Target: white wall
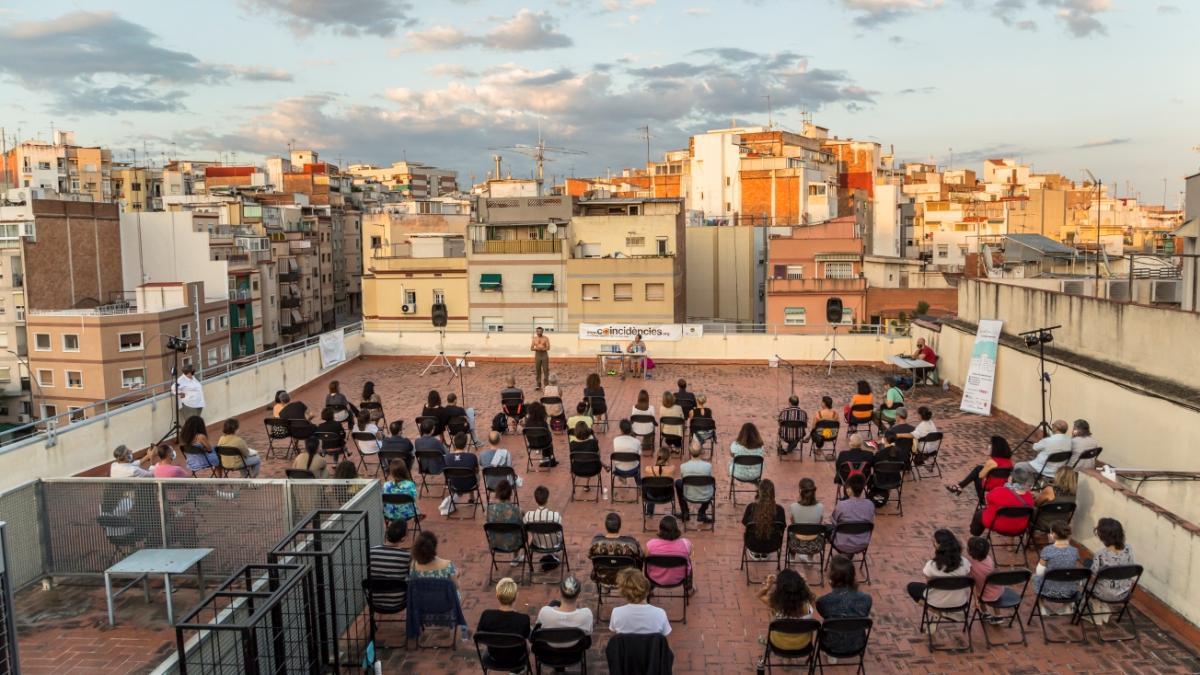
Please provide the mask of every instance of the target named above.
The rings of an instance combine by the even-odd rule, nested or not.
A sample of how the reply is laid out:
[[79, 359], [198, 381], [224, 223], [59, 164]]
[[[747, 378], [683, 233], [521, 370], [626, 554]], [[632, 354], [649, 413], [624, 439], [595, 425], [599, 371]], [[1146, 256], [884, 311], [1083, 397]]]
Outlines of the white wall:
[[[688, 208], [695, 210], [701, 210], [709, 217], [731, 214], [740, 208], [740, 156], [737, 140], [741, 134], [731, 131], [698, 134], [693, 137], [694, 155], [691, 159], [690, 174], [691, 181], [688, 198]], [[726, 176], [730, 179], [730, 186], [725, 185]]]
[[901, 253], [901, 237], [899, 217], [899, 208], [900, 190], [899, 186], [888, 184], [874, 185], [874, 221], [871, 239], [871, 255], [899, 257]]
[[208, 298], [228, 297], [228, 262], [210, 260], [209, 233], [193, 231], [193, 215], [188, 212], [121, 212], [120, 223], [122, 251], [123, 281], [125, 289], [132, 289], [144, 283], [161, 282], [188, 282], [203, 281]]

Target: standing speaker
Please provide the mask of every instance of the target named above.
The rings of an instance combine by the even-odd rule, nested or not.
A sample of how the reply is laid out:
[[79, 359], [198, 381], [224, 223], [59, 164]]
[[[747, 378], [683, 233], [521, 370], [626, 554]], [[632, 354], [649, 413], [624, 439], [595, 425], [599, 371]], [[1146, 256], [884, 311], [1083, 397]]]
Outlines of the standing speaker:
[[446, 327], [448, 319], [446, 305], [438, 303], [431, 306], [431, 319], [434, 327], [442, 328]]
[[841, 298], [837, 297], [831, 297], [827, 299], [826, 314], [827, 322], [831, 324], [838, 324], [842, 323], [843, 311], [843, 303]]

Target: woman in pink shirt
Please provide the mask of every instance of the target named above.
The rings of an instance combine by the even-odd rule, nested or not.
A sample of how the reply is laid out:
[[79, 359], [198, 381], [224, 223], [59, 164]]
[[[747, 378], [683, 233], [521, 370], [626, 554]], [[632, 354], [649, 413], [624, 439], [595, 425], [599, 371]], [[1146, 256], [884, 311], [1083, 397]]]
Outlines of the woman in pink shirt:
[[155, 478], [186, 478], [191, 477], [191, 473], [174, 463], [176, 456], [174, 449], [165, 444], [161, 444], [155, 449], [158, 459], [157, 463], [153, 466], [153, 474]]
[[682, 537], [678, 522], [674, 516], [666, 515], [660, 522], [658, 530], [658, 536], [648, 541], [645, 546], [646, 556], [661, 555], [669, 555], [685, 557], [688, 561], [686, 569], [682, 567], [662, 567], [647, 565], [646, 570], [647, 576], [656, 584], [663, 586], [671, 586], [679, 583], [692, 573], [691, 553], [693, 548], [690, 540]]

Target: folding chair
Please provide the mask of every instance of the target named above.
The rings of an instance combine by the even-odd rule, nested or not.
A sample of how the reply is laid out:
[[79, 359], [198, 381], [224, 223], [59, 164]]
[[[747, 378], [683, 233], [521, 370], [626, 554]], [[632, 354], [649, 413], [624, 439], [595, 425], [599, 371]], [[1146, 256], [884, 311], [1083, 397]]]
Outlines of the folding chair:
[[[1026, 623], [1030, 625], [1035, 617], [1039, 620], [1045, 643], [1083, 643], [1087, 641], [1086, 629], [1080, 626], [1080, 639], [1051, 639], [1046, 626], [1046, 618], [1041, 607], [1043, 602], [1059, 605], [1071, 605], [1070, 623], [1076, 623], [1079, 612], [1079, 606], [1084, 596], [1079, 587], [1087, 584], [1092, 572], [1086, 568], [1066, 568], [1048, 570], [1044, 574], [1042, 584], [1036, 595]], [[1076, 587], [1075, 593], [1069, 598], [1056, 598], [1045, 595], [1046, 582], [1074, 583]]]
[[559, 560], [558, 568], [560, 573], [559, 584], [570, 569], [569, 556], [566, 548], [565, 539], [561, 523], [547, 522], [526, 522], [525, 527], [527, 537], [526, 548], [527, 552], [526, 559], [531, 584], [534, 573], [534, 557], [558, 554]]
[[924, 477], [936, 477], [940, 479], [942, 475], [939, 463], [940, 448], [944, 437], [943, 432], [932, 432], [917, 441], [916, 447], [909, 473], [917, 480], [921, 479], [923, 470], [927, 472]]
[[328, 447], [329, 444], [334, 443], [344, 442], [344, 439], [334, 432], [324, 432], [316, 431], [313, 435], [321, 441], [321, 448], [323, 453], [327, 456], [331, 457], [334, 464], [338, 463], [342, 455], [347, 454], [347, 449], [345, 445]]
[[407, 595], [406, 637], [415, 638], [419, 648], [421, 632], [428, 627], [443, 627], [451, 629], [449, 642], [446, 646], [453, 649], [457, 648], [459, 629], [466, 630], [466, 624], [457, 590], [453, 580], [445, 578], [410, 578]]
[[381, 449], [378, 454], [378, 459], [380, 467], [385, 476], [389, 474], [392, 462], [402, 462], [411, 472], [414, 456], [412, 452], [401, 451], [397, 450], [385, 450]]
[[288, 425], [288, 435], [290, 440], [288, 450], [287, 459], [299, 453], [302, 444], [316, 433], [316, 426], [305, 419], [290, 419], [286, 421]]
[[443, 471], [443, 478], [451, 500], [451, 517], [463, 503], [459, 501], [457, 497], [464, 496], [474, 499], [468, 499], [467, 505], [471, 507], [471, 519], [475, 518], [477, 510], [483, 506], [483, 499], [479, 484], [479, 475], [475, 470], [463, 467], [446, 467]]
[[[1025, 522], [1018, 531], [1010, 532], [1003, 532], [995, 531], [990, 527], [986, 527], [986, 535], [994, 562], [999, 564], [995, 553], [997, 547], [1012, 548], [1014, 555], [1020, 555], [1025, 545], [1025, 540], [1034, 511], [1033, 507], [1002, 507], [996, 510], [995, 519], [1006, 518], [1010, 519], [1023, 518]], [[1015, 543], [997, 544], [993, 543], [992, 534], [1016, 539]]]
[[835, 484], [837, 487], [835, 498], [835, 502], [840, 501], [847, 498], [845, 487], [850, 476], [857, 473], [863, 476], [869, 486], [872, 480], [873, 466], [869, 461], [847, 461], [835, 465]]
[[596, 607], [596, 619], [601, 621], [601, 614], [604, 598], [616, 595], [616, 585], [615, 580], [617, 575], [622, 569], [639, 567], [638, 561], [630, 556], [619, 556], [601, 555], [590, 557], [592, 567], [591, 578], [596, 585], [597, 602]]
[[[489, 571], [489, 583], [495, 583], [494, 574], [500, 568], [498, 563], [510, 563], [523, 562], [528, 556], [525, 528], [522, 523], [499, 522], [487, 522], [483, 527], [490, 554], [491, 564]], [[507, 559], [498, 559], [497, 554], [509, 556]], [[522, 570], [526, 568], [526, 564], [521, 564]]]
[[[686, 419], [682, 417], [662, 417], [659, 421], [659, 448], [666, 446], [670, 448], [672, 452], [678, 452], [682, 455], [683, 447], [683, 430], [686, 423]], [[681, 430], [679, 434], [669, 434], [661, 430], [665, 427], [677, 427]]]
[[[776, 521], [770, 538], [760, 541], [753, 537], [750, 529], [754, 524], [746, 525], [743, 537], [743, 546], [741, 551], [739, 569], [745, 571], [747, 586], [752, 584], [749, 565], [753, 563], [774, 563], [777, 571], [781, 568], [783, 556], [782, 549], [786, 527], [785, 523]], [[752, 553], [764, 557], [751, 557]]]
[[485, 466], [481, 471], [483, 477], [485, 501], [490, 504], [491, 497], [497, 485], [502, 481], [508, 481], [513, 490], [513, 502], [519, 506], [519, 499], [517, 481], [517, 476], [515, 470], [509, 466]]
[[699, 440], [702, 451], [707, 447], [709, 460], [711, 460], [717, 443], [717, 431], [715, 421], [711, 418], [698, 418], [691, 419], [688, 425], [688, 435], [689, 439], [697, 439], [698, 432], [711, 432], [711, 434], [706, 440]]
[[[690, 505], [696, 505], [697, 530], [703, 529], [700, 523], [698, 510], [701, 505], [710, 504], [708, 512], [712, 519], [710, 530], [715, 532], [717, 503], [716, 496], [717, 492], [715, 476], [682, 476], [681, 481], [683, 501]], [[695, 490], [706, 489], [712, 498], [705, 500], [694, 500], [687, 497], [689, 487]], [[687, 532], [689, 518], [683, 521], [683, 530]]]
[[[352, 427], [354, 423], [354, 415], [348, 406], [341, 404], [329, 404], [325, 406], [333, 412], [334, 420], [340, 424], [345, 425], [348, 433], [352, 431]], [[339, 413], [345, 413], [344, 417], [339, 418]]]
[[[994, 468], [988, 473], [986, 477], [982, 479], [985, 484], [989, 480], [994, 479], [1006, 482], [1011, 476], [1012, 468]], [[984, 501], [977, 502], [977, 509], [982, 510], [985, 506]], [[987, 490], [985, 488], [984, 493], [986, 494]]]
[[605, 398], [602, 394], [601, 396], [585, 396], [585, 401], [588, 407], [588, 410], [593, 419], [593, 430], [597, 432], [607, 432], [608, 428], [607, 402]]
[[[684, 556], [672, 555], [647, 555], [643, 562], [643, 571], [650, 583], [650, 598], [657, 597], [670, 599], [681, 598], [683, 603], [682, 623], [687, 624], [687, 611], [692, 585], [692, 572], [688, 558]], [[670, 584], [663, 584], [655, 581], [650, 571], [651, 567], [662, 569], [684, 568], [686, 572], [684, 576], [680, 581]], [[682, 590], [681, 595], [661, 595], [656, 592], [660, 589], [675, 589], [676, 587]], [[669, 621], [673, 620], [668, 617]]]
[[870, 583], [870, 574], [868, 556], [870, 538], [862, 551], [856, 552], [846, 552], [839, 548], [837, 544], [838, 535], [872, 534], [874, 529], [874, 523], [863, 521], [859, 522], [847, 522], [834, 525], [828, 536], [831, 552], [829, 558], [832, 558], [833, 551], [847, 556], [853, 564], [857, 555], [860, 565], [860, 570], [864, 576], [863, 583]]
[[[441, 488], [442, 495], [446, 494], [447, 489], [444, 478], [444, 456], [441, 451], [433, 449], [415, 451], [416, 464], [421, 483], [420, 488], [422, 493], [429, 495], [430, 479], [433, 478], [432, 487]], [[441, 472], [435, 473], [429, 473], [429, 467], [441, 465], [443, 467]]]
[[474, 438], [468, 417], [461, 415], [448, 419], [446, 428], [449, 435], [452, 438], [458, 434], [463, 433], [467, 434], [469, 438], [468, 442], [474, 444]]
[[[737, 493], [744, 493], [757, 494], [757, 487], [762, 478], [764, 457], [756, 455], [739, 455], [732, 458], [733, 468], [731, 477], [729, 493], [729, 500], [735, 505], [737, 504], [736, 497]], [[755, 467], [749, 478], [739, 478], [737, 475], [739, 467]], [[755, 486], [753, 490], [737, 490], [737, 483], [748, 483]]]
[[[612, 502], [617, 503], [617, 490], [633, 490], [637, 496], [640, 492], [639, 484], [641, 471], [641, 453], [625, 452], [614, 452], [610, 455], [610, 495]], [[637, 467], [631, 471], [629, 475], [618, 475], [617, 470], [611, 467], [618, 463], [636, 463]], [[634, 481], [633, 485], [621, 485], [616, 483], [616, 479], [621, 477]], [[635, 495], [634, 502], [639, 501]]]
[[[230, 472], [240, 472], [243, 478], [250, 478], [251, 470], [246, 464], [242, 455], [238, 448], [226, 446], [216, 446], [214, 449], [218, 456], [221, 475], [227, 477]], [[229, 458], [230, 467], [226, 467], [226, 463], [223, 458]]]
[[[810, 436], [810, 454], [814, 461], [832, 461], [836, 458], [841, 425], [840, 421], [823, 419], [815, 422], [813, 426], [813, 430], [811, 435], [818, 434], [822, 437], [822, 444], [819, 449]], [[829, 433], [829, 438], [825, 437], [825, 433]], [[822, 456], [817, 456], [819, 451]]]
[[[1040, 489], [1048, 484], [1052, 484], [1054, 479], [1054, 474], [1059, 466], [1069, 464], [1072, 458], [1073, 452], [1069, 450], [1048, 454], [1046, 461], [1037, 476], [1035, 483], [1035, 490]], [[1055, 466], [1054, 471], [1047, 473], [1047, 467]]]
[[[814, 656], [813, 668], [818, 672], [823, 673], [826, 666], [856, 666], [855, 673], [866, 673], [865, 664], [865, 654], [868, 646], [873, 623], [871, 618], [844, 618], [840, 619], [827, 619], [822, 623], [818, 638], [817, 652]], [[823, 655], [837, 659], [836, 663], [826, 664], [823, 660]], [[847, 644], [858, 644], [858, 648], [850, 649], [841, 647]], [[857, 662], [844, 663], [857, 657]]]
[[[959, 576], [957, 577], [936, 577], [928, 579], [925, 594], [925, 600], [922, 604], [922, 613], [919, 625], [919, 631], [926, 634], [930, 652], [939, 651], [974, 651], [970, 631], [973, 579], [969, 576]], [[962, 631], [966, 638], [966, 647], [937, 647], [934, 643], [934, 629], [944, 623], [962, 624]], [[947, 607], [931, 606], [928, 601], [929, 592], [934, 590], [947, 592], [966, 591], [966, 602], [960, 605]], [[961, 620], [957, 619], [954, 615], [961, 615]]]
[[[364, 401], [359, 404], [360, 411], [367, 412], [380, 429], [387, 429], [389, 425], [381, 402]], [[375, 417], [376, 410], [380, 416]]]
[[[288, 421], [280, 418], [268, 417], [264, 421], [268, 445], [266, 456], [267, 460], [273, 458], [276, 449], [274, 445], [276, 441], [283, 442], [289, 438], [289, 426]], [[290, 457], [290, 447], [284, 451], [285, 457]]]
[[[421, 433], [422, 423], [428, 421], [433, 425], [434, 435], [440, 437], [444, 440], [444, 429], [440, 420], [437, 416], [427, 415], [429, 416], [423, 415], [415, 418], [415, 422], [418, 432]], [[438, 433], [440, 428], [442, 433]]]
[[[828, 531], [825, 525], [821, 523], [795, 523], [788, 526], [785, 533], [785, 553], [784, 566], [789, 568], [793, 565], [808, 566], [816, 566], [819, 573], [818, 585], [824, 585], [824, 571], [826, 563], [826, 547], [828, 535]], [[816, 562], [797, 559], [800, 554], [793, 552], [793, 545], [796, 535], [814, 536], [819, 545], [818, 559]]]
[[[485, 675], [490, 671], [498, 671], [503, 673], [518, 672], [531, 672], [531, 668], [527, 641], [522, 635], [481, 631], [475, 634], [474, 640], [480, 665]], [[494, 649], [515, 650], [520, 649], [523, 653], [518, 657], [514, 656], [510, 658], [506, 655], [499, 659], [494, 657], [490, 651]]]
[[375, 434], [370, 432], [366, 432], [357, 431], [351, 433], [351, 438], [354, 442], [357, 448], [359, 456], [359, 460], [358, 464], [361, 470], [365, 473], [367, 470], [366, 457], [374, 457], [376, 460], [376, 467], [375, 474], [378, 475], [382, 469], [382, 464], [379, 460], [379, 456], [381, 444]]
[[602, 490], [602, 479], [601, 475], [603, 468], [599, 454], [590, 452], [577, 452], [570, 455], [571, 489], [569, 501], [575, 501], [576, 495], [576, 488], [582, 486], [586, 491], [595, 488], [594, 501], [599, 502]]
[[640, 490], [642, 505], [643, 531], [647, 531], [646, 522], [649, 517], [646, 506], [650, 505], [669, 504], [670, 508], [667, 515], [673, 515], [677, 513], [675, 501], [676, 497], [673, 478], [663, 476], [648, 476], [641, 479], [641, 492]]
[[[1126, 615], [1127, 609], [1144, 571], [1143, 565], [1129, 565], [1106, 567], [1096, 572], [1085, 586], [1084, 594], [1073, 618], [1073, 622], [1082, 626], [1086, 636], [1086, 625], [1081, 621], [1086, 620], [1093, 625], [1099, 638], [1103, 642], [1125, 641], [1138, 638], [1138, 633], [1134, 613], [1129, 613], [1129, 635], [1122, 637], [1103, 637], [1100, 626], [1094, 623], [1095, 617], [1117, 615], [1112, 625], [1117, 625]], [[1109, 600], [1097, 597], [1095, 593], [1097, 586], [1102, 583], [1125, 582], [1131, 580], [1132, 584], [1122, 598], [1117, 600]], [[1097, 612], [1092, 607], [1093, 599], [1109, 606], [1109, 610]], [[1119, 611], [1114, 610], [1113, 606], [1119, 606]]]
[[897, 515], [903, 516], [902, 494], [904, 483], [903, 477], [905, 468], [903, 462], [897, 461], [884, 461], [875, 463], [870, 474], [869, 486], [875, 490], [886, 491], [888, 496], [882, 503], [877, 503], [877, 507], [884, 507], [888, 503], [895, 502], [897, 506]]
[[[864, 441], [869, 440], [873, 440], [875, 436], [874, 415], [874, 408], [872, 404], [863, 404], [851, 405], [847, 428], [847, 437], [852, 434], [859, 433]], [[865, 426], [865, 431], [859, 428]]]
[[421, 533], [421, 517], [415, 500], [411, 495], [394, 493], [383, 492], [381, 495], [381, 501], [385, 506], [390, 505], [401, 506], [408, 505], [413, 507], [414, 516], [408, 519], [408, 521], [416, 533]]
[[[406, 596], [407, 588], [407, 581], [402, 579], [378, 578], [368, 576], [362, 580], [361, 585], [368, 609], [369, 619], [369, 640], [379, 648], [384, 647], [377, 639], [378, 625], [382, 623], [405, 623], [406, 600], [400, 598], [401, 594]], [[385, 616], [401, 615], [399, 619], [380, 619], [380, 615]]]
[[309, 479], [307, 480], [315, 479], [315, 474], [311, 471], [304, 469], [296, 469], [290, 468], [285, 470], [285, 477], [292, 480]]
[[543, 396], [538, 400], [548, 411], [552, 406], [556, 406], [563, 411], [561, 414], [553, 416], [547, 415], [547, 418], [552, 430], [561, 433], [566, 433], [566, 409], [560, 396]]
[[792, 453], [783, 453], [787, 442], [796, 441], [797, 445], [794, 451], [801, 462], [803, 461], [804, 444], [808, 434], [806, 420], [780, 420], [777, 435], [777, 455], [781, 460]]
[[508, 428], [514, 431], [518, 429], [522, 423], [525, 416], [524, 403], [523, 398], [502, 398], [501, 401], [502, 410], [508, 419]]
[[207, 469], [210, 471], [210, 477], [219, 477], [217, 472], [220, 467], [219, 463], [213, 464], [208, 456], [207, 452], [189, 445], [181, 445], [180, 448], [185, 456], [185, 460], [193, 477], [197, 477], [197, 472]]
[[[972, 615], [972, 622], [979, 621], [989, 649], [994, 646], [1005, 646], [1017, 644], [1017, 641], [993, 642], [989, 633], [989, 624], [996, 619], [1007, 619], [1007, 628], [1011, 628], [1015, 625], [1020, 631], [1020, 644], [1027, 647], [1027, 639], [1024, 624], [1020, 620], [1020, 606], [1024, 598], [1032, 576], [1031, 570], [1020, 568], [1014, 568], [990, 572], [976, 597], [975, 609]], [[1016, 602], [1002, 598], [990, 602], [983, 599], [983, 593], [988, 588], [997, 586], [1010, 588], [1021, 586]]]
[[553, 453], [553, 438], [549, 429], [538, 427], [532, 428], [525, 428], [522, 432], [527, 451], [527, 471], [534, 471], [534, 453], [537, 453], [539, 462], [546, 459], [545, 451], [549, 450]]
[[630, 415], [630, 421], [636, 430], [638, 424], [650, 424], [652, 428], [648, 434], [640, 434], [634, 431], [633, 435], [639, 439], [642, 443], [642, 452], [644, 453], [655, 447], [654, 441], [658, 426], [658, 421], [653, 415], [645, 414]]
[[1037, 508], [1029, 523], [1029, 528], [1026, 534], [1027, 549], [1032, 543], [1034, 534], [1038, 532], [1050, 532], [1050, 523], [1061, 520], [1069, 525], [1078, 506], [1072, 502], [1049, 502]]
[[1072, 464], [1072, 469], [1077, 469], [1080, 463], [1080, 462], [1089, 460], [1095, 462], [1101, 454], [1103, 449], [1102, 446], [1088, 450], [1082, 451]]
[[[773, 673], [775, 667], [786, 668], [802, 668], [810, 672], [813, 665], [813, 657], [817, 649], [818, 635], [821, 625], [820, 621], [812, 619], [775, 619], [769, 623], [763, 660], [767, 673]], [[804, 648], [793, 650], [775, 647], [773, 637], [778, 636], [796, 637], [804, 635], [811, 635], [809, 643]], [[773, 662], [772, 656], [787, 660], [803, 659], [802, 663], [791, 663], [783, 664]]]
[[543, 665], [555, 672], [561, 672], [570, 667], [579, 666], [583, 675], [587, 673], [587, 655], [592, 643], [591, 637], [578, 628], [538, 628], [530, 637], [531, 648], [534, 658], [535, 674], [541, 675]]

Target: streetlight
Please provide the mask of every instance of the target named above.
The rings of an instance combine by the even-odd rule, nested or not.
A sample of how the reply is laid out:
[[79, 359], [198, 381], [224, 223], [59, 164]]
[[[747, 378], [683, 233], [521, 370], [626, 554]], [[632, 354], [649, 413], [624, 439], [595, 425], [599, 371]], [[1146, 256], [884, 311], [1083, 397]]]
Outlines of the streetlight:
[[[9, 348], [7, 352], [17, 358], [20, 363], [25, 366], [28, 375], [31, 383], [29, 391], [29, 396], [30, 418], [34, 419], [38, 418], [35, 412], [35, 405], [33, 393], [33, 386], [37, 383], [33, 376], [31, 367], [27, 359]], [[39, 386], [39, 395], [44, 396], [44, 392], [40, 392], [40, 384]]]
[[1090, 170], [1085, 169], [1085, 173], [1089, 176], [1093, 184], [1096, 197], [1096, 205], [1097, 213], [1096, 222], [1097, 248], [1096, 257], [1094, 262], [1095, 270], [1094, 274], [1095, 280], [1095, 288], [1094, 293], [1095, 297], [1099, 297], [1100, 274], [1099, 265], [1101, 240], [1100, 242], [1101, 233], [1100, 206], [1102, 183], [1094, 176]]

